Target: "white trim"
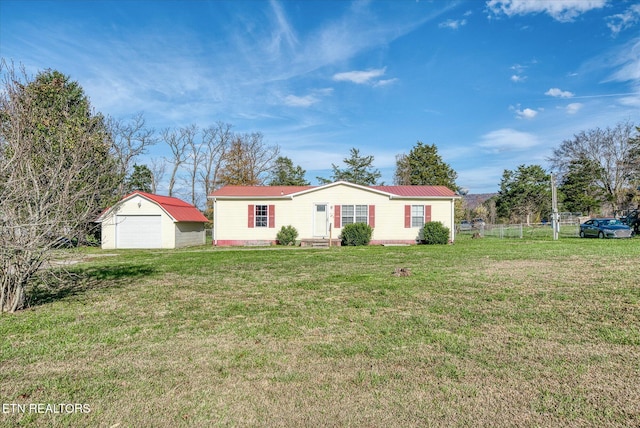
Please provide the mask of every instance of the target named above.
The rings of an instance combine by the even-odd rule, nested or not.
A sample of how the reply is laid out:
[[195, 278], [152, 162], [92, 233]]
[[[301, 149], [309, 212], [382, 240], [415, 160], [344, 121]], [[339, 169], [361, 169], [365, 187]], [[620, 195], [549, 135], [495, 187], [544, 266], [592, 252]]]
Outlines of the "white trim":
[[212, 244], [213, 246], [217, 246], [217, 229], [218, 225], [217, 206], [217, 201], [215, 197], [211, 199], [213, 199], [213, 218], [212, 239]]

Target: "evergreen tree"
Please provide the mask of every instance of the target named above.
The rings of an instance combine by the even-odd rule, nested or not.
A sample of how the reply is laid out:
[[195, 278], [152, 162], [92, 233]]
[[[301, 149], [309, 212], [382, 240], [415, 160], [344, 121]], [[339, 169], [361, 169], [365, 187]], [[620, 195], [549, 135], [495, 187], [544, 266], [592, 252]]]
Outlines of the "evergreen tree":
[[145, 165], [140, 165], [134, 164], [133, 168], [133, 172], [129, 176], [125, 184], [126, 188], [126, 192], [129, 193], [137, 190], [143, 192], [152, 193], [153, 183], [154, 182], [153, 175], [150, 169]]
[[440, 185], [445, 186], [454, 191], [458, 191], [458, 187], [455, 182], [457, 174], [448, 164], [444, 162], [438, 153], [436, 145], [426, 145], [418, 141], [416, 145], [411, 150], [408, 155], [403, 154], [396, 157], [396, 170], [394, 178], [395, 185]]
[[275, 160], [273, 169], [271, 172], [271, 179], [268, 184], [271, 186], [305, 186], [310, 184], [305, 178], [306, 171], [299, 166], [294, 167], [292, 160], [290, 158], [281, 156]]
[[550, 177], [540, 165], [520, 165], [515, 171], [505, 170], [500, 185], [500, 189], [496, 199], [496, 205], [498, 216], [508, 221], [519, 221], [524, 222], [539, 221], [543, 214], [551, 213], [551, 200]]
[[374, 169], [373, 164], [374, 156], [361, 156], [359, 150], [351, 147], [350, 152], [351, 156], [342, 160], [347, 165], [343, 170], [334, 164], [332, 164], [333, 173], [330, 181], [325, 178], [317, 177], [320, 182], [325, 184], [336, 181], [345, 181], [366, 186], [378, 184], [381, 173], [378, 169]]
[[589, 215], [600, 207], [602, 200], [604, 196], [602, 191], [596, 183], [601, 172], [598, 164], [588, 159], [577, 159], [570, 162], [566, 173], [561, 184], [558, 189], [564, 197], [563, 202], [564, 209], [571, 212], [581, 212]]

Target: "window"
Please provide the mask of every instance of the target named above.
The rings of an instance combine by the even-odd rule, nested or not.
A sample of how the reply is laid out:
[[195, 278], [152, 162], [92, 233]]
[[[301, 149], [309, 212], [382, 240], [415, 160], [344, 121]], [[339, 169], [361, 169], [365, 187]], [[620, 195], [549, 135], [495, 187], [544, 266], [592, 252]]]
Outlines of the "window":
[[363, 223], [368, 224], [369, 214], [368, 205], [342, 205], [341, 210], [341, 223], [343, 226], [347, 224], [358, 223]]
[[255, 227], [268, 227], [268, 205], [256, 205], [255, 208]]
[[426, 223], [430, 222], [432, 217], [431, 213], [432, 209], [431, 205], [404, 205], [404, 227], [407, 228], [418, 227], [422, 227]]
[[422, 205], [412, 205], [411, 208], [411, 227], [420, 227], [424, 226], [424, 221], [425, 217], [424, 212], [424, 206]]

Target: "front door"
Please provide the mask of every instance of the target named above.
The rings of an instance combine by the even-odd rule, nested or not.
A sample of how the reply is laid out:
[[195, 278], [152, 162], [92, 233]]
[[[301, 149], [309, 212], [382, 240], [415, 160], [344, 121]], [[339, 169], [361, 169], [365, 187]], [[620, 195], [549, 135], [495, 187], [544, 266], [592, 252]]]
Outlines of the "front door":
[[326, 237], [328, 234], [328, 225], [329, 221], [327, 204], [314, 204], [314, 237]]

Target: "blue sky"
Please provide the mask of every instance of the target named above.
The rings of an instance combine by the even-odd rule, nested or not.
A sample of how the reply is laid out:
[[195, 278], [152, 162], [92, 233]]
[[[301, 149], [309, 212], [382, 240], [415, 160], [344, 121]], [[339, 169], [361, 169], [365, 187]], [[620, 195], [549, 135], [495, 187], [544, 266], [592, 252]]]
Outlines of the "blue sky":
[[[98, 112], [124, 120], [142, 111], [149, 125], [157, 130], [195, 124], [203, 128], [221, 121], [232, 124], [235, 132], [263, 132], [266, 143], [280, 146], [283, 154], [304, 168], [313, 185], [317, 176], [330, 177], [332, 163], [340, 165], [353, 146], [365, 155], [373, 155], [387, 185], [392, 183], [396, 154], [406, 153], [419, 141], [436, 145], [441, 156], [458, 174], [458, 184], [473, 193], [496, 192], [504, 169], [513, 169], [522, 164], [539, 164], [547, 168], [546, 159], [553, 148], [580, 131], [629, 121], [640, 125], [640, 2], [619, 0], [361, 1], [60, 1], [0, 0], [0, 56], [25, 66], [31, 74], [49, 68], [61, 71], [80, 83]], [[150, 157], [170, 156], [160, 143], [139, 161], [146, 164]]]

